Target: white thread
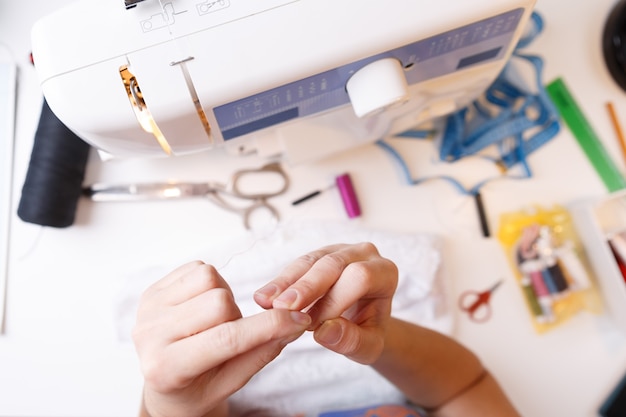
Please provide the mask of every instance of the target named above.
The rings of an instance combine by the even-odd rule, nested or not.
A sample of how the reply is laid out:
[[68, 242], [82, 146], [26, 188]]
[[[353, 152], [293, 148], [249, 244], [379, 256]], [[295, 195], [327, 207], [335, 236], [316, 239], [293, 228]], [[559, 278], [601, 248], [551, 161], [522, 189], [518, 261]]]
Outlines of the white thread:
[[40, 226], [38, 232], [29, 248], [18, 258], [21, 262], [25, 260], [33, 254], [37, 248], [41, 240], [44, 233], [45, 228], [44, 226]]
[[170, 24], [165, 6], [162, 1], [163, 0], [158, 0], [160, 6], [163, 14], [164, 21], [166, 22], [166, 27], [167, 25], [168, 32], [173, 39], [173, 34], [172, 29]]
[[[251, 244], [245, 249], [234, 253], [228, 258], [222, 266], [216, 268], [219, 272], [225, 268], [230, 264], [232, 260], [251, 251], [258, 243], [269, 239], [281, 230], [285, 229], [299, 218], [305, 217], [306, 214], [313, 209], [313, 205], [305, 208], [303, 213], [301, 212], [297, 214], [293, 213], [283, 222], [277, 220], [272, 227], [268, 229], [268, 232], [257, 237], [255, 237]], [[254, 229], [249, 232], [254, 234]]]
[[17, 60], [13, 51], [9, 46], [9, 45], [2, 41], [0, 41], [0, 48], [7, 52], [7, 56], [12, 64], [17, 65]]

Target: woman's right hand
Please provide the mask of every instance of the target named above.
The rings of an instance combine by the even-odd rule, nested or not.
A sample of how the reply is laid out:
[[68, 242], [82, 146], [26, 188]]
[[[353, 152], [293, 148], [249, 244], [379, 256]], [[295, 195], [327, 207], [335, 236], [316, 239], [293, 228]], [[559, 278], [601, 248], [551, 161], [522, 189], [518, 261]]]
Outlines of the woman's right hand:
[[373, 243], [364, 242], [357, 244], [335, 244], [318, 249], [300, 257], [290, 264], [274, 280], [255, 293], [255, 299], [259, 305], [267, 309], [282, 308], [293, 310], [305, 309], [312, 319], [315, 340], [323, 346], [352, 360], [362, 364], [370, 364], [376, 361], [382, 352], [385, 343], [386, 327], [390, 320], [392, 301], [398, 282], [398, 268], [392, 261], [381, 256]]
[[231, 289], [213, 266], [198, 262], [191, 262], [178, 268], [148, 288], [141, 297], [133, 339], [140, 361], [145, 380], [143, 402], [144, 411], [153, 417], [181, 415], [188, 416], [203, 416], [223, 406], [228, 397], [243, 386], [255, 374], [278, 355], [287, 344], [300, 336], [311, 323], [310, 317], [304, 313], [279, 309], [272, 309], [244, 319], [235, 303]]

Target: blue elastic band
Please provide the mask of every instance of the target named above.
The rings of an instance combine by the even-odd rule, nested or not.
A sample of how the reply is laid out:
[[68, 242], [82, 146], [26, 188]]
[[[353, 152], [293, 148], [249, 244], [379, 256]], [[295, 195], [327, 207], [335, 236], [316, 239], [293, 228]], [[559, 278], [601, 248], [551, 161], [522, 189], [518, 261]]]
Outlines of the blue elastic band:
[[[519, 163], [524, 173], [520, 176], [505, 175], [488, 178], [468, 189], [457, 180], [449, 176], [437, 176], [414, 179], [406, 163], [399, 153], [388, 143], [383, 140], [377, 142], [380, 147], [384, 149], [398, 162], [407, 183], [416, 185], [429, 180], [440, 179], [448, 181], [464, 194], [475, 195], [484, 184], [497, 179], [522, 179], [530, 177], [532, 173], [527, 162], [527, 156], [556, 136], [560, 128], [558, 114], [542, 83], [543, 60], [538, 56], [519, 53], [519, 49], [526, 47], [543, 29], [543, 21], [538, 13], [533, 13], [531, 19], [532, 24], [529, 34], [520, 39], [512, 56], [531, 64], [534, 70], [537, 92], [532, 94], [514, 84], [510, 61], [481, 98], [468, 106], [448, 116], [440, 145], [439, 156], [441, 160], [452, 162], [471, 155], [476, 155], [485, 148], [495, 145], [499, 153], [499, 158], [481, 156], [507, 168]], [[412, 138], [427, 138], [432, 136], [432, 131], [415, 129], [403, 132], [395, 137]], [[525, 138], [531, 129], [536, 132]]]

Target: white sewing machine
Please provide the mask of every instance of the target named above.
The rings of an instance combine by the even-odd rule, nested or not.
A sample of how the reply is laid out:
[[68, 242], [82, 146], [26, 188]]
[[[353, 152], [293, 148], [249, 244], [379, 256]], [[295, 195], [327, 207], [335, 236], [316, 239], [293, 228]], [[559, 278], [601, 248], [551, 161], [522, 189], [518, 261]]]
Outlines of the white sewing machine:
[[535, 0], [448, 0], [444, 2], [420, 0], [82, 0], [39, 21], [32, 30], [33, 55], [43, 91], [52, 110], [75, 133], [99, 149], [114, 156], [143, 156], [187, 153], [224, 145], [237, 153], [279, 154], [294, 163], [316, 158], [399, 132], [466, 106], [488, 86], [504, 66], [522, 32], [534, 5]]

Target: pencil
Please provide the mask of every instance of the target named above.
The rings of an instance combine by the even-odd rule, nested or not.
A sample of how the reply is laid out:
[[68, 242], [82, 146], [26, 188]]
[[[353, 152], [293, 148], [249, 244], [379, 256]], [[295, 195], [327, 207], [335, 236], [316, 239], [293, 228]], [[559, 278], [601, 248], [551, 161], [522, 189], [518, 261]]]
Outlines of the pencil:
[[606, 105], [608, 111], [615, 131], [617, 135], [622, 155], [626, 162], [626, 140], [622, 129], [616, 114], [615, 109], [612, 102], [607, 102]]

